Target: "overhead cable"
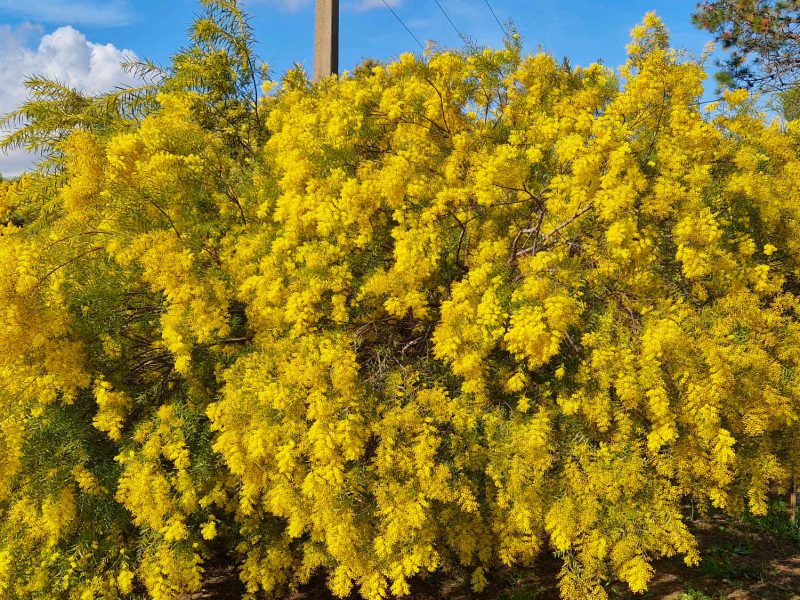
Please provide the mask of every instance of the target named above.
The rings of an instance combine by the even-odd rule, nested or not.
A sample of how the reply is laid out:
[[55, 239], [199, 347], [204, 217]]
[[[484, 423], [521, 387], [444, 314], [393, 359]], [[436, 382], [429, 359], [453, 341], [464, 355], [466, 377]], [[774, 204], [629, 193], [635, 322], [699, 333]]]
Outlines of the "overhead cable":
[[414, 34], [397, 13], [387, 2], [386, 0], [382, 0], [384, 4], [394, 16], [397, 20], [408, 33], [420, 47], [424, 50], [424, 46]]

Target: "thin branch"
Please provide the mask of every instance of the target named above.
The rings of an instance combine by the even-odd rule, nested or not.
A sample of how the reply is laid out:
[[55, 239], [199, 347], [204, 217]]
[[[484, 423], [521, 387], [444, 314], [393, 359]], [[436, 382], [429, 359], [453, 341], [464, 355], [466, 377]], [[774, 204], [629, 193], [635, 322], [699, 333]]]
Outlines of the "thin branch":
[[93, 230], [91, 231], [87, 231], [75, 234], [58, 239], [52, 242], [43, 248], [43, 250], [47, 250], [60, 243], [79, 237], [91, 235], [114, 235], [113, 232], [109, 232], [100, 230]]
[[72, 258], [60, 264], [45, 274], [37, 283], [32, 289], [31, 292], [35, 291], [53, 274], [62, 268], [94, 252], [100, 251], [104, 248], [100, 247], [96, 247], [91, 249], [86, 252]]
[[[591, 203], [579, 211], [569, 219], [558, 226], [540, 240], [535, 240], [534, 245], [519, 251], [513, 256], [516, 257], [530, 253], [535, 253], [538, 247], [546, 242], [560, 231], [575, 221], [583, 215], [594, 208], [594, 204]], [[526, 229], [521, 232], [526, 232], [537, 233], [535, 229]]]

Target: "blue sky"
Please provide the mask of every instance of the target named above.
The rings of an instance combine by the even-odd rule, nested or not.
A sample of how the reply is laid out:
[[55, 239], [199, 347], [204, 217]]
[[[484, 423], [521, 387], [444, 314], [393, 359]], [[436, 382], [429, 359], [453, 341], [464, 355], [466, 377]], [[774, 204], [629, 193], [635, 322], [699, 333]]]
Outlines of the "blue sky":
[[[694, 2], [690, 0], [614, 0], [602, 2], [583, 0], [489, 0], [502, 21], [510, 17], [517, 25], [529, 49], [534, 50], [539, 44], [559, 56], [569, 55], [574, 64], [584, 64], [602, 57], [607, 64], [615, 65], [622, 61], [629, 30], [649, 10], [656, 10], [665, 20], [672, 33], [674, 45], [700, 52], [708, 37], [689, 23]], [[168, 61], [171, 54], [185, 39], [185, 33], [198, 9], [197, 0], [42, 0], [27, 2], [19, 0], [0, 0], [0, 23], [12, 25], [27, 22], [42, 24], [47, 31], [69, 23], [94, 43], [110, 43], [161, 62]], [[279, 72], [297, 61], [310, 66], [313, 29], [313, 2], [309, 0], [246, 0], [244, 4], [252, 16], [259, 40], [261, 56]], [[350, 68], [366, 57], [385, 59], [416, 48], [416, 44], [379, 0], [342, 0], [341, 68]], [[459, 40], [433, 0], [391, 0], [396, 10], [420, 40], [432, 39], [444, 45], [459, 45]], [[500, 45], [501, 32], [483, 0], [439, 0], [458, 27], [483, 45]]]
[[[200, 7], [198, 0], [0, 0], [0, 115], [12, 111], [24, 101], [27, 93], [22, 82], [30, 74], [42, 74], [86, 91], [100, 91], [132, 82], [118, 65], [128, 52], [167, 65], [172, 54], [186, 41], [186, 33]], [[709, 36], [693, 27], [690, 20], [695, 0], [605, 0], [488, 0], [502, 22], [512, 18], [529, 52], [541, 47], [558, 57], [569, 56], [573, 65], [590, 63], [600, 59], [611, 67], [623, 63], [630, 30], [651, 9], [663, 17], [671, 32], [673, 46], [690, 50], [699, 56]], [[311, 68], [314, 12], [313, 0], [243, 0], [259, 40], [258, 55], [271, 66], [274, 75], [279, 75], [296, 62]], [[341, 0], [341, 69], [350, 70], [366, 57], [387, 60], [420, 48], [380, 0]], [[423, 44], [430, 39], [445, 47], [458, 47], [462, 43], [434, 0], [386, 0]], [[483, 46], [501, 46], [503, 33], [483, 0], [438, 0], [460, 30]], [[34, 160], [22, 151], [0, 156], [0, 175], [15, 175], [32, 166]]]

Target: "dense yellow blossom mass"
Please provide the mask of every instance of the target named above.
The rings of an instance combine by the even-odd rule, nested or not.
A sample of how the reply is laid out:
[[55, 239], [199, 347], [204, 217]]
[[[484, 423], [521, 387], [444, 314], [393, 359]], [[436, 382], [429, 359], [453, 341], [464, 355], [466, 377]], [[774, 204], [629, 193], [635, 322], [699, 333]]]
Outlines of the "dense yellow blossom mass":
[[735, 90], [713, 105], [701, 104], [703, 64], [670, 48], [665, 28], [653, 14], [633, 30], [628, 62], [617, 71], [598, 65], [571, 68], [546, 54], [525, 56], [513, 35], [502, 50], [426, 52], [311, 84], [300, 70], [289, 71], [280, 84], [259, 86], [248, 23], [233, 0], [206, 0], [189, 45], [164, 73], [142, 63], [149, 85], [93, 99], [47, 81], [32, 82], [33, 98], [16, 114], [26, 125], [9, 140], [44, 153], [42, 168], [0, 188], [0, 598], [176, 598], [201, 586], [205, 567], [234, 562], [249, 595], [290, 589], [323, 572], [333, 593], [375, 600], [409, 593], [413, 578], [445, 570], [482, 589], [497, 566], [528, 564], [544, 551], [563, 558], [560, 586], [564, 599], [604, 598], [606, 582], [622, 579], [635, 592], [646, 590], [656, 557], [678, 555], [691, 565], [700, 559], [684, 506], [764, 514], [768, 497], [800, 474], [800, 124], [770, 121], [747, 93]]

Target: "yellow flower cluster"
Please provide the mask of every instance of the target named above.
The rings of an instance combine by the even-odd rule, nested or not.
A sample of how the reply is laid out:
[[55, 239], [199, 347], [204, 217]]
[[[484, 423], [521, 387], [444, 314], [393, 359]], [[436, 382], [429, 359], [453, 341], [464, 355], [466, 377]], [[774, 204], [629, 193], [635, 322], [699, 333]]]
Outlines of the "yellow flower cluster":
[[[700, 559], [681, 504], [763, 514], [770, 494], [800, 474], [800, 204], [800, 127], [769, 121], [746, 92], [732, 92], [710, 110], [701, 107], [703, 66], [669, 48], [665, 26], [652, 14], [634, 32], [627, 63], [616, 72], [599, 65], [568, 69], [544, 53], [526, 57], [513, 37], [501, 51], [408, 53], [388, 65], [365, 64], [352, 73], [311, 85], [297, 69], [286, 74], [279, 89], [250, 90], [248, 32], [235, 1], [207, 1], [211, 15], [193, 33], [202, 42], [182, 53], [146, 104], [129, 114], [92, 101], [78, 126], [58, 126], [51, 168], [0, 188], [0, 597], [175, 598], [200, 589], [206, 563], [234, 559], [249, 597], [298, 587], [322, 570], [333, 593], [375, 600], [409, 594], [412, 580], [442, 570], [461, 572], [480, 591], [493, 567], [529, 563], [541, 552], [555, 549], [564, 560], [560, 583], [564, 599], [602, 598], [609, 578], [625, 581], [634, 593], [646, 590], [656, 557], [680, 555], [691, 565]], [[217, 48], [220, 38], [242, 42]]]

